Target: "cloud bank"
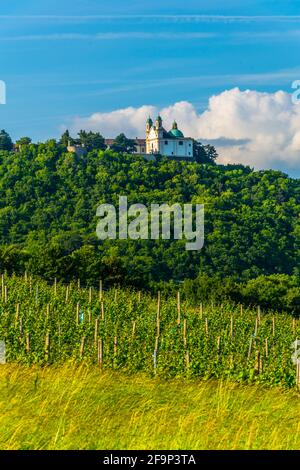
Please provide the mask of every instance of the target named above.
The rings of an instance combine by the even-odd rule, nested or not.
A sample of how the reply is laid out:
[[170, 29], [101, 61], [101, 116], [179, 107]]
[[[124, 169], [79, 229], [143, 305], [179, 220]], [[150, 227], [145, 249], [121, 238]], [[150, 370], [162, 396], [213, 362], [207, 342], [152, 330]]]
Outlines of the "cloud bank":
[[138, 108], [130, 107], [113, 111], [108, 113], [97, 113], [85, 118], [78, 117], [73, 119], [70, 127], [73, 133], [77, 132], [81, 129], [99, 131], [107, 137], [113, 137], [122, 132], [131, 137], [144, 136], [145, 132], [145, 121], [149, 115], [155, 117], [159, 111], [164, 121], [164, 125], [168, 130], [175, 118], [179, 126], [186, 136], [191, 136], [206, 143], [211, 142], [217, 149], [220, 155], [219, 163], [243, 163], [259, 169], [273, 168], [288, 171], [300, 171], [300, 104], [293, 103], [290, 94], [282, 91], [271, 93], [259, 92], [252, 90], [242, 91], [238, 88], [234, 88], [211, 97], [206, 110], [199, 114], [193, 104], [186, 101], [178, 102], [162, 109], [149, 105], [145, 105]]

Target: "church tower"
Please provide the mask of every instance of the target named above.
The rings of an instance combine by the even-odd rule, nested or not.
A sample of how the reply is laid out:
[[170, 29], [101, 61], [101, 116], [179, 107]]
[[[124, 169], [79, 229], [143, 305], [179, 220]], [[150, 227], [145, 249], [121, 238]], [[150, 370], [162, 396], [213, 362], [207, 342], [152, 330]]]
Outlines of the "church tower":
[[156, 128], [157, 130], [161, 130], [162, 126], [162, 119], [160, 115], [158, 115], [158, 117], [156, 119]]

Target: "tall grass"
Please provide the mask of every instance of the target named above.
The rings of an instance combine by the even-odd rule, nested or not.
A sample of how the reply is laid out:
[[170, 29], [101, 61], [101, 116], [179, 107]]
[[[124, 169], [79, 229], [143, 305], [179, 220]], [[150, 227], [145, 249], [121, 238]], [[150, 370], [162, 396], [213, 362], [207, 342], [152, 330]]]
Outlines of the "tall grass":
[[0, 449], [197, 449], [300, 449], [300, 398], [295, 391], [279, 388], [266, 388], [261, 385], [243, 385], [228, 381], [207, 381], [175, 379], [170, 380], [152, 379], [142, 374], [126, 375], [120, 372], [107, 371], [100, 373], [98, 367], [75, 366], [70, 364], [59, 367], [40, 368], [36, 366], [6, 365], [0, 367]]

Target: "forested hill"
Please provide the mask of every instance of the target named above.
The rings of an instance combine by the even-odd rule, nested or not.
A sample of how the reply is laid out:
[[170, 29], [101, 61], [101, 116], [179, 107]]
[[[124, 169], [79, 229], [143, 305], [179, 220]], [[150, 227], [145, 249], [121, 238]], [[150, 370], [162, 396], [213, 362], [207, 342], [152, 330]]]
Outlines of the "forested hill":
[[[239, 281], [246, 281], [263, 274], [282, 273], [299, 276], [300, 256], [299, 248], [300, 230], [299, 216], [300, 202], [300, 182], [278, 171], [256, 171], [241, 165], [204, 165], [194, 162], [182, 162], [161, 158], [154, 162], [149, 162], [138, 156], [95, 150], [81, 157], [66, 152], [65, 147], [50, 141], [44, 144], [23, 145], [19, 153], [0, 152], [0, 255], [1, 269], [20, 272], [25, 270], [51, 278], [68, 279], [78, 277], [89, 283], [97, 283], [102, 276], [107, 282], [119, 282], [141, 286], [162, 281], [178, 281], [195, 278], [200, 274], [217, 275]], [[128, 203], [205, 203], [205, 247], [199, 252], [185, 251], [185, 241], [99, 241], [96, 236], [96, 207], [103, 202], [118, 204], [118, 195], [128, 195]]]

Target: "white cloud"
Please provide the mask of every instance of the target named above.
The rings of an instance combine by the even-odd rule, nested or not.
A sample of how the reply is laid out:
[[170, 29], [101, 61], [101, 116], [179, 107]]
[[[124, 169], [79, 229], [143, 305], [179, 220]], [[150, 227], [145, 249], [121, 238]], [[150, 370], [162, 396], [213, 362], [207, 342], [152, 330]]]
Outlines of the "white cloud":
[[95, 113], [86, 118], [75, 117], [70, 127], [73, 133], [76, 133], [82, 129], [86, 130], [99, 131], [106, 137], [114, 137], [122, 132], [131, 137], [144, 136], [145, 132], [145, 122], [149, 115], [154, 115], [157, 113], [157, 109], [153, 106], [149, 106], [145, 105], [138, 108], [130, 107], [106, 113]]
[[76, 117], [71, 124], [72, 132], [76, 132], [82, 128], [88, 130], [99, 131], [107, 137], [113, 137], [119, 133], [124, 131], [129, 137], [144, 136], [145, 122], [149, 114], [154, 117], [159, 111], [164, 120], [164, 125], [168, 130], [175, 118], [186, 136], [190, 136], [215, 145], [220, 155], [219, 163], [241, 163], [251, 165], [258, 169], [267, 168], [277, 168], [285, 170], [294, 169], [300, 169], [300, 106], [292, 102], [291, 95], [285, 92], [266, 93], [249, 90], [242, 91], [238, 88], [234, 88], [210, 97], [207, 109], [203, 113], [199, 113], [191, 103], [184, 101], [176, 103], [160, 110], [154, 106], [131, 107], [106, 113], [96, 113], [86, 118]]

